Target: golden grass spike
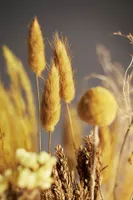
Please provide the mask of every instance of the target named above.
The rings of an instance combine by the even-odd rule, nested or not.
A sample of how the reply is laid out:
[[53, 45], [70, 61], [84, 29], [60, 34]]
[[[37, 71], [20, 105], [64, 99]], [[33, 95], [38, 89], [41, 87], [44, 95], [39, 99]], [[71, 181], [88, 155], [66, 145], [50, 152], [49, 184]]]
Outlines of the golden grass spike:
[[[11, 80], [11, 89], [16, 90], [17, 94], [16, 97], [19, 94], [21, 97], [21, 101], [22, 99], [24, 100], [22, 96], [22, 90], [24, 91], [26, 96], [26, 100], [28, 105], [26, 105], [29, 116], [33, 118], [31, 119], [34, 119], [35, 127], [36, 125], [35, 120], [36, 122], [36, 116], [34, 102], [33, 94], [30, 81], [23, 67], [23, 65], [22, 63], [14, 54], [8, 47], [4, 45], [3, 48], [3, 52], [5, 60], [7, 65], [7, 69], [9, 76]], [[22, 105], [21, 103], [21, 107], [22, 109]], [[18, 101], [19, 103], [19, 98]], [[20, 110], [20, 105], [19, 108]], [[15, 97], [15, 94], [14, 95]]]
[[[25, 71], [21, 62], [13, 53], [8, 47], [4, 46], [3, 47], [3, 52], [4, 56], [7, 66], [8, 72], [11, 82], [11, 88], [7, 91], [5, 91], [8, 99], [14, 110], [12, 118], [14, 119], [14, 122], [10, 128], [11, 134], [12, 135], [13, 133], [15, 142], [14, 143], [14, 152], [17, 147], [23, 147], [27, 149], [28, 150], [36, 150], [37, 148], [37, 140], [36, 142], [37, 136], [37, 126], [36, 115], [33, 96], [32, 90], [31, 86], [30, 81]], [[8, 119], [7, 123], [13, 120], [9, 116], [9, 120]], [[5, 110], [5, 114], [7, 112], [6, 108]], [[18, 139], [19, 136], [19, 141]]]
[[74, 83], [73, 74], [72, 70], [70, 57], [67, 50], [67, 45], [64, 41], [60, 39], [57, 33], [56, 32], [54, 39], [54, 60], [57, 67], [59, 71], [60, 79], [60, 94], [62, 99], [67, 103], [69, 103], [74, 99], [75, 95], [75, 87]]
[[90, 89], [86, 92], [84, 94], [81, 98], [78, 104], [77, 109], [79, 115], [82, 120], [92, 125], [104, 126], [109, 125], [112, 123], [116, 116], [117, 112], [117, 104], [115, 99], [111, 92], [104, 88], [99, 86], [99, 87], [92, 88]]
[[20, 115], [24, 115], [26, 110], [25, 104], [24, 100], [21, 95], [22, 95], [21, 93], [20, 80], [18, 74], [19, 67], [22, 65], [20, 61], [18, 59], [11, 51], [6, 45], [3, 45], [3, 52], [5, 59], [7, 67], [7, 71], [10, 78], [10, 87], [12, 91], [10, 94], [13, 101], [15, 105], [17, 114]]
[[6, 91], [2, 84], [0, 82], [0, 92], [1, 96], [0, 103], [0, 140], [0, 173], [8, 167], [12, 167], [14, 162], [13, 153], [14, 155], [14, 150], [16, 147], [16, 143], [14, 143], [15, 138], [12, 134], [11, 131], [16, 131], [16, 126], [13, 127], [13, 123], [15, 119], [14, 113], [14, 109], [12, 104]]
[[42, 125], [47, 132], [49, 132], [49, 133], [51, 137], [51, 132], [53, 132], [55, 127], [59, 120], [60, 116], [61, 105], [60, 102], [60, 98], [59, 89], [60, 91], [59, 84], [59, 76], [57, 68], [55, 66], [54, 62], [52, 62], [52, 67], [48, 75], [48, 77], [45, 83], [45, 86], [42, 99], [41, 107], [41, 111], [40, 116]]
[[38, 76], [40, 76], [42, 72], [45, 68], [46, 64], [45, 55], [45, 48], [42, 34], [40, 26], [36, 17], [35, 17], [32, 22], [30, 26], [29, 32], [28, 43], [28, 59], [29, 65], [33, 72]]

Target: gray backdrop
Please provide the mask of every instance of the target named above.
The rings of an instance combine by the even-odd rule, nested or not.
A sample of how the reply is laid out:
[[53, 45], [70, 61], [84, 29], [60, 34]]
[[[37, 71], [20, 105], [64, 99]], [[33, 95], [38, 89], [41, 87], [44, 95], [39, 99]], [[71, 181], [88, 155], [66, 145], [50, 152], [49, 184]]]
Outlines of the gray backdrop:
[[[76, 104], [84, 89], [98, 84], [97, 82], [91, 81], [82, 85], [83, 79], [84, 76], [92, 72], [103, 73], [102, 69], [98, 61], [96, 54], [96, 45], [100, 43], [105, 45], [110, 50], [112, 55], [112, 59], [121, 63], [126, 68], [130, 61], [130, 56], [128, 55], [132, 52], [132, 48], [126, 39], [120, 37], [112, 36], [112, 33], [119, 30], [125, 33], [133, 33], [133, 1], [104, 1], [89, 1], [83, 1], [79, 0], [79, 4], [77, 1], [35, 0], [11, 0], [13, 1], [5, 0], [1, 0], [0, 9], [0, 46], [5, 44], [14, 51], [15, 54], [21, 59], [30, 78], [33, 88], [35, 96], [36, 98], [36, 89], [35, 76], [28, 67], [27, 58], [27, 43], [28, 27], [34, 16], [37, 16], [41, 26], [46, 42], [46, 52], [47, 62], [49, 63], [51, 55], [51, 49], [47, 40], [51, 40], [54, 32], [57, 31], [68, 37], [69, 42], [71, 43], [72, 63], [75, 72], [76, 90], [76, 97], [74, 101]], [[62, 121], [60, 121], [53, 136], [52, 144], [53, 150], [56, 144], [61, 143], [61, 132]], [[9, 81], [5, 73], [5, 65], [1, 51], [0, 56], [0, 71], [1, 77], [5, 84]], [[47, 134], [44, 132], [42, 136], [42, 145], [43, 149], [47, 150]], [[41, 91], [44, 89], [41, 85]], [[44, 74], [45, 78], [46, 74]]]

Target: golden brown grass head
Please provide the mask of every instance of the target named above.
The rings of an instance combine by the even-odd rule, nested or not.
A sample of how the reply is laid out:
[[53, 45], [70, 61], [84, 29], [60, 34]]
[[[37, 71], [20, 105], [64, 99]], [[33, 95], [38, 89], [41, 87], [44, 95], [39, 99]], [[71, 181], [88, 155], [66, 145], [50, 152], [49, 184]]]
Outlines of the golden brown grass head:
[[67, 103], [69, 103], [74, 99], [75, 95], [75, 87], [74, 83], [73, 74], [72, 70], [71, 61], [68, 51], [68, 46], [65, 41], [61, 40], [56, 32], [54, 39], [54, 59], [57, 69], [58, 67], [60, 78], [60, 94], [62, 99]]
[[2, 50], [3, 50], [4, 57], [7, 65], [7, 69], [10, 80], [10, 88], [6, 89], [0, 82], [0, 92], [1, 96], [0, 101], [0, 119], [1, 117], [0, 124], [0, 160], [1, 164], [0, 167], [0, 171], [3, 171], [3, 168], [14, 167], [15, 163], [15, 159], [14, 155], [17, 148], [24, 148], [29, 151], [29, 150], [36, 151], [37, 147], [37, 141], [36, 143], [37, 133], [37, 126], [36, 115], [33, 97], [30, 81], [25, 71], [21, 62], [13, 53], [8, 47], [4, 45]]
[[108, 90], [104, 88], [99, 86], [99, 87], [92, 88], [87, 91], [81, 98], [78, 104], [78, 106], [77, 110], [79, 115], [81, 119], [92, 125], [96, 125], [101, 126], [109, 125], [112, 123], [116, 116], [117, 110], [117, 104], [115, 99], [113, 95]]
[[28, 59], [29, 65], [33, 72], [38, 76], [40, 76], [42, 72], [45, 68], [46, 64], [45, 55], [45, 48], [42, 34], [40, 26], [36, 17], [35, 17], [32, 22], [30, 26], [29, 32], [28, 43]]
[[48, 75], [48, 77], [45, 83], [45, 86], [42, 99], [41, 110], [41, 119], [42, 125], [46, 131], [51, 132], [53, 132], [55, 126], [59, 120], [60, 116], [60, 111], [61, 107], [60, 100], [59, 89], [60, 91], [59, 84], [59, 76], [57, 68], [55, 66], [54, 62], [52, 62], [52, 66], [50, 71]]

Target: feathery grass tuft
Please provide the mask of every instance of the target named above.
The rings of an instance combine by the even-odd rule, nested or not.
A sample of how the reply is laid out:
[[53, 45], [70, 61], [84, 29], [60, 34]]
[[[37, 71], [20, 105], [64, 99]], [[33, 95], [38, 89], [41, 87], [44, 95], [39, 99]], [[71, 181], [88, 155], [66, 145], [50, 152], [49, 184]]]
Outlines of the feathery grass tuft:
[[68, 51], [68, 47], [65, 41], [61, 40], [56, 32], [54, 39], [54, 45], [53, 49], [54, 53], [54, 58], [55, 64], [59, 71], [60, 79], [60, 94], [62, 99], [67, 103], [69, 103], [74, 99], [75, 95], [75, 87], [74, 82], [72, 69], [70, 55], [69, 57]]
[[36, 17], [35, 17], [32, 22], [29, 29], [28, 44], [28, 59], [29, 65], [32, 71], [38, 76], [40, 76], [42, 72], [45, 68], [46, 64], [45, 55], [45, 49], [44, 42], [40, 26]]
[[40, 116], [43, 128], [48, 132], [49, 132], [49, 137], [50, 135], [49, 141], [50, 143], [51, 138], [51, 134], [54, 130], [56, 125], [58, 122], [60, 118], [60, 113], [61, 107], [59, 91], [60, 90], [59, 83], [59, 74], [57, 69], [55, 66], [54, 62], [52, 60], [52, 66], [49, 72], [48, 77], [45, 83], [45, 86], [42, 99], [41, 107], [41, 111]]

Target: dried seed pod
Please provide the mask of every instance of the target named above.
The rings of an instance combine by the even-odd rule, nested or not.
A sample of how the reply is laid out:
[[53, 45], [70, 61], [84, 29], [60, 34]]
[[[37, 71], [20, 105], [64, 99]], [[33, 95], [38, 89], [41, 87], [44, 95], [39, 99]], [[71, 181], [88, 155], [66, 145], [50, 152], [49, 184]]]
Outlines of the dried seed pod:
[[40, 26], [36, 17], [35, 17], [32, 22], [29, 30], [28, 45], [28, 59], [29, 65], [33, 72], [38, 76], [40, 76], [42, 72], [45, 68], [46, 64], [45, 55], [45, 48], [42, 34]]
[[54, 40], [54, 59], [55, 63], [58, 68], [60, 77], [60, 95], [63, 100], [67, 103], [69, 103], [74, 99], [75, 95], [75, 88], [72, 69], [71, 62], [69, 54], [68, 56], [67, 46], [65, 42], [59, 38], [58, 34], [56, 32]]
[[59, 87], [59, 76], [57, 68], [56, 69], [55, 65], [53, 61], [52, 67], [48, 75], [48, 77], [45, 83], [45, 86], [43, 95], [42, 99], [41, 112], [40, 114], [42, 125], [46, 131], [51, 132], [53, 132], [55, 126], [59, 120], [60, 116], [60, 112], [61, 106], [60, 102]]
[[113, 95], [108, 90], [104, 88], [99, 86], [99, 87], [92, 88], [87, 91], [81, 98], [78, 104], [77, 110], [79, 115], [82, 120], [92, 125], [103, 126], [109, 125], [112, 123], [116, 116], [117, 112], [117, 104], [115, 99]]

